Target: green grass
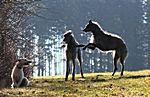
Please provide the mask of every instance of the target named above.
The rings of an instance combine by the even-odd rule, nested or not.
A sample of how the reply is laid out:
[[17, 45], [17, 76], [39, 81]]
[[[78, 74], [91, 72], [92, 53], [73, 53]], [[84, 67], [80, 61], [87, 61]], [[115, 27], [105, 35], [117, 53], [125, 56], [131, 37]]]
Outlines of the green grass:
[[64, 81], [64, 76], [55, 76], [39, 77], [35, 77], [31, 79], [33, 84], [31, 87], [21, 88], [17, 88], [13, 89], [9, 88], [1, 89], [0, 92], [0, 97], [3, 96], [7, 97], [7, 96], [11, 97], [12, 96], [16, 97], [17, 96], [22, 97], [20, 96], [29, 97], [147, 97], [149, 96], [150, 97], [150, 70], [145, 70], [141, 71], [127, 72], [124, 73], [124, 77], [120, 78], [119, 79], [119, 75], [118, 71], [114, 77], [112, 77], [110, 72], [106, 73], [98, 73], [84, 74], [85, 78], [85, 79], [80, 78], [80, 75], [76, 75], [76, 81], [71, 81], [71, 74], [68, 81]]

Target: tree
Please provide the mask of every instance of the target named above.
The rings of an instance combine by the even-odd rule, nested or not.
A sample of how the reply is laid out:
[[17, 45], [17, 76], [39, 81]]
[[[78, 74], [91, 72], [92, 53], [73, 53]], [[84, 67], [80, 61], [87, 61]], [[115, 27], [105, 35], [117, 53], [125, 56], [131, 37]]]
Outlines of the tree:
[[142, 0], [138, 2], [140, 3], [140, 9], [139, 13], [140, 11], [140, 16], [141, 16], [139, 21], [139, 25], [137, 35], [138, 40], [136, 41], [139, 41], [137, 47], [137, 55], [140, 61], [138, 62], [140, 63], [138, 67], [138, 69], [144, 69], [148, 68], [148, 55], [149, 57], [148, 52], [149, 52], [148, 49], [149, 33], [148, 28], [148, 20], [147, 22], [148, 16], [148, 1], [146, 0]]
[[[20, 49], [20, 50], [22, 49], [17, 47], [19, 47], [19, 45], [22, 47], [22, 45], [23, 45], [26, 47], [26, 49], [30, 48], [32, 49], [31, 45], [33, 44], [27, 46], [26, 44], [30, 44], [28, 43], [32, 40], [31, 39], [30, 37], [26, 37], [23, 32], [25, 32], [24, 25], [26, 21], [26, 17], [35, 14], [35, 8], [36, 4], [34, 3], [37, 1], [25, 0], [20, 1], [12, 0], [1, 0], [0, 3], [0, 87], [5, 87], [10, 86], [11, 81], [10, 77], [12, 68], [14, 64], [15, 60], [16, 60], [18, 55], [17, 54], [18, 49]], [[21, 44], [20, 43], [20, 42], [23, 43], [24, 44]], [[31, 50], [27, 50], [25, 51], [29, 51]], [[24, 42], [26, 42], [25, 45]], [[28, 54], [27, 56], [29, 56]]]

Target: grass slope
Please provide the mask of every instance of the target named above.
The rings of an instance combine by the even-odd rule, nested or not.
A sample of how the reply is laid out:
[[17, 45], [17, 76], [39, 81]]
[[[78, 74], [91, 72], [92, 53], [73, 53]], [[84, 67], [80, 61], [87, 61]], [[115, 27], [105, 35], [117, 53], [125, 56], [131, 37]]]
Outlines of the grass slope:
[[0, 97], [10, 97], [14, 96], [15, 97], [17, 96], [22, 97], [22, 96], [27, 97], [134, 97], [150, 97], [150, 70], [142, 70], [144, 71], [125, 72], [123, 78], [119, 78], [119, 73], [117, 72], [116, 76], [112, 77], [111, 78], [111, 73], [98, 73], [84, 74], [85, 78], [86, 79], [82, 79], [81, 80], [80, 75], [76, 75], [76, 81], [71, 81], [71, 77], [70, 76], [69, 81], [65, 82], [64, 80], [64, 76], [56, 76], [40, 77], [36, 77], [32, 78], [33, 85], [32, 86], [32, 87], [21, 88], [17, 88], [13, 89], [9, 88], [1, 89], [0, 92]]

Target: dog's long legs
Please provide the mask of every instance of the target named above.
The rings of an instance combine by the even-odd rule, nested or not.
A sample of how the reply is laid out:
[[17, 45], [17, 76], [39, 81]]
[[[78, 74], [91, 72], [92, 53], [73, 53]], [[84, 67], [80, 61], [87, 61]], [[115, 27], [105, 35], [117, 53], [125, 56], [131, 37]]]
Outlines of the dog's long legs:
[[112, 68], [114, 68], [112, 76], [114, 76], [114, 75], [117, 70], [117, 62], [119, 58], [118, 52], [116, 50], [114, 60], [114, 67]]
[[67, 60], [66, 63], [66, 74], [65, 81], [69, 80], [68, 79], [69, 71], [69, 60]]
[[72, 59], [73, 68], [72, 77], [73, 82], [75, 79], [75, 59]]
[[93, 50], [95, 49], [96, 46], [97, 48], [96, 44], [92, 43], [89, 43], [83, 47], [83, 51], [84, 50], [87, 48], [89, 48]]
[[80, 70], [82, 78], [84, 78], [83, 73], [82, 67], [82, 63], [80, 63]]
[[84, 78], [83, 73], [82, 67], [82, 63], [81, 52], [79, 48], [78, 50], [78, 57], [80, 68], [81, 77]]
[[124, 64], [125, 56], [123, 59], [121, 56], [120, 61], [120, 62], [122, 66], [121, 72], [120, 76], [123, 76], [124, 68]]

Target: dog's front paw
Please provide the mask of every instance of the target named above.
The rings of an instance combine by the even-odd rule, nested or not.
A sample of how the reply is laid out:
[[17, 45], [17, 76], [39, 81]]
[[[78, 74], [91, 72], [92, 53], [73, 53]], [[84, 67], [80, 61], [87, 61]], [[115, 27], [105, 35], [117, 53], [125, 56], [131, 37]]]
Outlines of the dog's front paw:
[[29, 87], [33, 86], [33, 83], [29, 81], [27, 86]]
[[87, 49], [85, 48], [87, 47], [83, 47], [83, 50]]
[[96, 48], [94, 47], [87, 47], [90, 49], [94, 50]]
[[12, 89], [17, 87], [17, 85], [16, 87], [13, 83], [11, 86]]

